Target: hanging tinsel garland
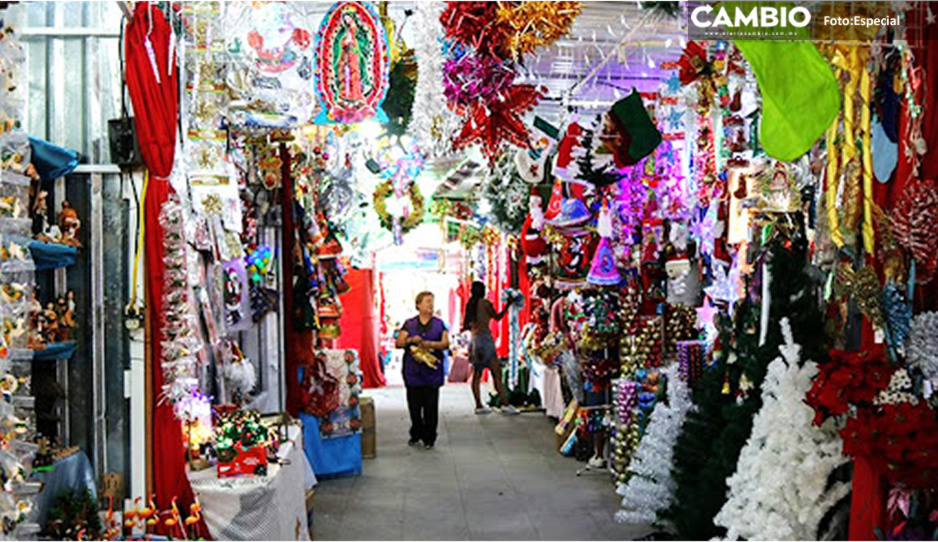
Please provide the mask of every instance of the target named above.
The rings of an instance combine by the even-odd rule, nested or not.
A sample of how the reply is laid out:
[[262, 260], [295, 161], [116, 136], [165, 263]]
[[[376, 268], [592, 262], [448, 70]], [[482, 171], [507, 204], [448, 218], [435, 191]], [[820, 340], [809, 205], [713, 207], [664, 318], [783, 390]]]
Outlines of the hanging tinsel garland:
[[459, 120], [455, 114], [448, 108], [444, 94], [443, 79], [444, 58], [442, 54], [444, 30], [440, 22], [440, 17], [445, 8], [444, 2], [420, 2], [416, 5], [413, 25], [421, 31], [415, 33], [413, 50], [417, 66], [417, 80], [414, 92], [412, 111], [408, 131], [415, 140], [417, 146], [429, 158], [439, 157], [448, 153], [452, 147], [448, 136], [457, 129]]

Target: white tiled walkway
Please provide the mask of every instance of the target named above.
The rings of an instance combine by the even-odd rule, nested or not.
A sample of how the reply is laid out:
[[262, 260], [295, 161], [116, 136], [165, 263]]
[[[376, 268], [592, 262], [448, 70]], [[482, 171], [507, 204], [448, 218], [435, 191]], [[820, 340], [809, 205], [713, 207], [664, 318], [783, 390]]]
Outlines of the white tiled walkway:
[[438, 442], [431, 452], [406, 446], [409, 423], [402, 387], [366, 391], [376, 400], [378, 459], [365, 460], [362, 477], [320, 481], [316, 496], [314, 534], [317, 540], [461, 540], [488, 539], [513, 540], [629, 540], [649, 533], [647, 529], [618, 525], [612, 520], [619, 502], [608, 474], [588, 474], [578, 478], [574, 473], [582, 464], [556, 453], [552, 423], [541, 412], [509, 417], [494, 414], [482, 416], [473, 415], [471, 392], [467, 385], [446, 385], [441, 391], [441, 414]]

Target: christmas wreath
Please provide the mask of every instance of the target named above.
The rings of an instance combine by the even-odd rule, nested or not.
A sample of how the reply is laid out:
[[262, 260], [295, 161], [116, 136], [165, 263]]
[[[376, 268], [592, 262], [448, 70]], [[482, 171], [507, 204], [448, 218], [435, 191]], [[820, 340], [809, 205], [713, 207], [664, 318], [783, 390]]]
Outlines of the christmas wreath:
[[[412, 183], [408, 189], [407, 193], [411, 203], [411, 212], [405, 217], [399, 218], [401, 233], [406, 233], [413, 229], [423, 221], [424, 211], [424, 200], [416, 183]], [[394, 224], [396, 217], [392, 217], [387, 209], [386, 202], [387, 198], [394, 193], [392, 182], [390, 179], [378, 185], [373, 196], [374, 208], [378, 216], [382, 226], [390, 231], [394, 231]]]

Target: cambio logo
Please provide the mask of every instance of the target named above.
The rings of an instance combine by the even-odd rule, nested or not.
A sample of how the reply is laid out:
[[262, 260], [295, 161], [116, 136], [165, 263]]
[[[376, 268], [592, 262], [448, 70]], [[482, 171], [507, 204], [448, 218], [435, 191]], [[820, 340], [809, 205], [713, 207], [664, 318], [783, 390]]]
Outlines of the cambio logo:
[[807, 26], [811, 20], [811, 13], [804, 7], [787, 8], [765, 7], [753, 6], [746, 11], [742, 8], [736, 7], [732, 18], [725, 7], [719, 7], [714, 18], [708, 19], [715, 9], [711, 6], [703, 5], [694, 9], [691, 15], [691, 22], [699, 28], [708, 28], [718, 26], [733, 28], [745, 27], [750, 28], [773, 28], [780, 27], [784, 28], [789, 26], [800, 28]]

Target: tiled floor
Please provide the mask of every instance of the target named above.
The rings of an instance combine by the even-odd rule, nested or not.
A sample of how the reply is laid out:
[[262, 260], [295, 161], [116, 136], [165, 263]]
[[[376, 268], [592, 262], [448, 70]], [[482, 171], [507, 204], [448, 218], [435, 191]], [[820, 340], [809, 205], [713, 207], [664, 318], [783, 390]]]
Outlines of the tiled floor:
[[409, 425], [403, 388], [391, 388], [367, 391], [375, 400], [377, 416], [377, 459], [365, 460], [363, 476], [321, 481], [316, 494], [314, 533], [317, 540], [627, 540], [647, 534], [650, 530], [616, 524], [613, 519], [619, 501], [608, 475], [588, 473], [578, 478], [574, 473], [582, 464], [559, 455], [554, 448], [553, 424], [539, 412], [509, 418], [496, 414], [481, 416], [473, 415], [471, 393], [466, 385], [446, 385], [441, 392], [441, 419], [436, 449], [429, 451], [406, 446]]

